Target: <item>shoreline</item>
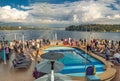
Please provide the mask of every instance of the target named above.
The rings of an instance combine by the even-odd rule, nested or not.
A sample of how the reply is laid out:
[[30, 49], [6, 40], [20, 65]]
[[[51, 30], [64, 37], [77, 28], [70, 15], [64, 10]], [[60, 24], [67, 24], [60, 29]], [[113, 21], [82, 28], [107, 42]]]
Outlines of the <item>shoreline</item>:
[[[46, 29], [46, 28], [45, 29], [44, 28], [43, 29], [41, 28], [41, 29], [8, 29], [8, 30], [7, 29], [0, 29], [0, 31], [17, 31], [18, 30], [19, 31], [19, 30], [22, 30], [23, 31], [23, 30], [54, 30], [54, 29]], [[93, 31], [91, 32], [91, 31], [72, 31], [72, 32], [84, 32], [84, 33], [89, 33], [90, 32], [90, 33], [120, 33], [120, 31], [116, 32], [116, 31], [104, 32], [104, 31], [100, 31], [100, 32], [99, 31], [94, 31], [94, 32]], [[62, 31], [68, 31], [68, 30], [62, 30]], [[56, 30], [56, 29], [55, 29]], [[70, 32], [70, 31], [69, 31]]]

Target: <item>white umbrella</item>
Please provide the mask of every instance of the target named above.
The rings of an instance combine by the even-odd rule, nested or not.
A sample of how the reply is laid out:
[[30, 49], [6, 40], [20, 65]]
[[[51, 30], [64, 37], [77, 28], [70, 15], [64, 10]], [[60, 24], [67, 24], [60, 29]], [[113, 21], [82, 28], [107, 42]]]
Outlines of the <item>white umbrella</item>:
[[[41, 57], [42, 58], [46, 59], [51, 60], [49, 64], [51, 65], [50, 69], [51, 67], [51, 81], [55, 81], [54, 78], [54, 70], [55, 72], [54, 66], [57, 65], [53, 63], [55, 63], [55, 59], [56, 60], [64, 57], [64, 55], [60, 53], [54, 52], [49, 52], [42, 54]], [[60, 68], [61, 64], [60, 66], [58, 62], [58, 64], [57, 67], [59, 65]]]
[[[44, 73], [51, 73], [51, 68], [52, 64], [51, 66], [51, 61], [46, 60], [44, 61], [43, 61], [36, 65], [37, 70]], [[54, 65], [54, 72], [58, 72], [62, 70], [64, 66], [62, 63], [55, 61], [53, 67]]]
[[[54, 81], [72, 81], [71, 77], [67, 75], [63, 75], [59, 73], [55, 73], [55, 77]], [[48, 75], [44, 75], [44, 76], [39, 78], [33, 81], [51, 81], [51, 76], [50, 78], [51, 74], [46, 74]]]

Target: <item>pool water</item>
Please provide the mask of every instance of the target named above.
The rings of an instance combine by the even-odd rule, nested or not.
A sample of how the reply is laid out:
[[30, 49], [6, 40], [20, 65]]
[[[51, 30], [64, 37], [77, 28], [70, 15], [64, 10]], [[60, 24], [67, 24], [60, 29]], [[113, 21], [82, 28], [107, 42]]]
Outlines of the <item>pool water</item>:
[[64, 54], [64, 58], [58, 60], [58, 61], [63, 63], [64, 65], [64, 67], [62, 71], [60, 72], [63, 74], [65, 74], [73, 76], [85, 76], [85, 72], [87, 67], [93, 65], [96, 67], [96, 74], [99, 74], [104, 72], [104, 64], [98, 60], [93, 57], [91, 57], [91, 56], [87, 54], [83, 51], [77, 48], [65, 47], [51, 47], [46, 49], [45, 48], [44, 53], [49, 52], [59, 52], [63, 54]]

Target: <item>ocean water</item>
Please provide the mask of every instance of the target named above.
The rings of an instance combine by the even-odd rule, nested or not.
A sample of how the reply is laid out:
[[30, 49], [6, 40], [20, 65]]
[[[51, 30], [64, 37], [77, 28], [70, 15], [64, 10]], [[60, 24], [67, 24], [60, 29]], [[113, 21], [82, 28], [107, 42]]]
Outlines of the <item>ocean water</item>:
[[11, 30], [13, 31], [9, 30], [0, 30], [0, 40], [2, 40], [2, 36], [5, 36], [5, 39], [8, 40], [12, 40], [16, 39], [21, 40], [23, 35], [24, 35], [25, 40], [35, 39], [40, 38], [47, 38], [52, 40], [55, 39], [55, 34], [56, 32], [57, 39], [60, 40], [62, 38], [66, 38], [70, 37], [76, 40], [78, 40], [82, 38], [90, 39], [93, 38], [101, 39], [116, 40], [120, 40], [120, 32], [102, 32], [104, 33], [96, 32], [93, 33], [89, 32], [82, 32], [72, 31], [56, 30]]

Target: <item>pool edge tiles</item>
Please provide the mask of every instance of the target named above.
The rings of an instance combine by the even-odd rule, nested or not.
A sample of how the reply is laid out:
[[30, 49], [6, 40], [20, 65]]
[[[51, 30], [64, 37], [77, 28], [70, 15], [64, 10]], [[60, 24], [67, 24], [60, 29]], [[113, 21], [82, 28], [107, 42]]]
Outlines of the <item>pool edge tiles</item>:
[[[84, 77], [85, 75], [85, 73], [71, 73], [69, 74], [64, 74], [67, 75], [71, 76]], [[98, 72], [94, 75], [98, 75], [104, 72], [102, 71], [103, 72]]]

